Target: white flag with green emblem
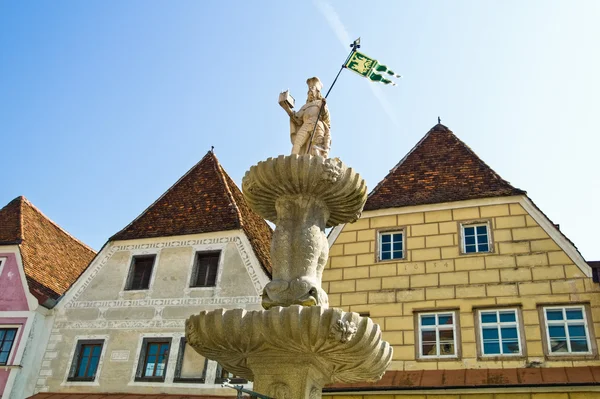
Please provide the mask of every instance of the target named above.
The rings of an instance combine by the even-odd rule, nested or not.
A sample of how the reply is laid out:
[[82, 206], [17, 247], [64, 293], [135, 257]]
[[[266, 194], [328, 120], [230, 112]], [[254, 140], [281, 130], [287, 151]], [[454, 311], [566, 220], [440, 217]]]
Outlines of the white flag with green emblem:
[[359, 52], [355, 51], [348, 60], [345, 65], [345, 67], [355, 72], [364, 77], [366, 77], [375, 82], [380, 82], [386, 84], [396, 85], [396, 83], [389, 79], [393, 77], [399, 78], [402, 77], [391, 70], [385, 65], [381, 64], [376, 60], [369, 57]]

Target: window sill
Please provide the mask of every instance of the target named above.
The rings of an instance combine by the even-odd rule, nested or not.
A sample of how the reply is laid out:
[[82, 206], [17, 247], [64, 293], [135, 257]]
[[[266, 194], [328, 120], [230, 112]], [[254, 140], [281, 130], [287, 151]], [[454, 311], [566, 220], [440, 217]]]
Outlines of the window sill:
[[133, 380], [136, 382], [145, 382], [162, 383], [166, 380], [165, 379], [164, 377], [137, 377]]
[[545, 354], [545, 359], [548, 361], [570, 361], [591, 360], [598, 360], [598, 354], [591, 353], [581, 354], [580, 355], [572, 353], [565, 353], [564, 355], [550, 354]]
[[455, 357], [437, 357], [417, 358], [416, 361], [419, 362], [430, 362], [449, 361], [457, 361], [461, 360], [461, 358], [457, 356], [453, 356]]
[[91, 383], [95, 381], [95, 377], [93, 378], [83, 378], [69, 377], [68, 379], [67, 377], [67, 382], [78, 382]]
[[177, 377], [172, 381], [175, 383], [183, 383], [200, 384], [204, 384], [205, 382], [205, 378], [185, 378]]
[[501, 361], [522, 360], [526, 360], [527, 356], [523, 354], [516, 354], [514, 355], [481, 355], [477, 357], [478, 362], [479, 361]]

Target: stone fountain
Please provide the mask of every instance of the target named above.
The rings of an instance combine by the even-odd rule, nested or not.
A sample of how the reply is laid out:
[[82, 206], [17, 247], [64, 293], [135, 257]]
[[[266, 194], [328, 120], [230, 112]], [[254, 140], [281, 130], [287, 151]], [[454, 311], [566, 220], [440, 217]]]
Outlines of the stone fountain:
[[327, 158], [330, 146], [329, 125], [329, 112], [320, 92], [322, 86], [318, 78], [309, 78], [308, 102], [299, 110], [293, 111], [293, 100], [287, 92], [280, 94], [280, 104], [290, 116], [292, 155], [270, 158], [251, 167], [243, 178], [242, 187], [245, 197], [253, 210], [276, 225], [271, 246], [273, 280], [265, 286], [262, 298], [263, 311], [248, 311], [241, 309], [205, 311], [186, 320], [186, 341], [203, 356], [217, 361], [230, 372], [254, 382], [254, 391], [278, 399], [320, 398], [323, 386], [329, 383], [371, 381], [381, 378], [392, 358], [392, 349], [387, 342], [382, 341], [380, 328], [367, 317], [329, 307], [327, 294], [321, 289], [321, 281], [329, 250], [325, 228], [355, 221], [360, 215], [367, 197], [366, 183], [357, 173], [337, 159]]

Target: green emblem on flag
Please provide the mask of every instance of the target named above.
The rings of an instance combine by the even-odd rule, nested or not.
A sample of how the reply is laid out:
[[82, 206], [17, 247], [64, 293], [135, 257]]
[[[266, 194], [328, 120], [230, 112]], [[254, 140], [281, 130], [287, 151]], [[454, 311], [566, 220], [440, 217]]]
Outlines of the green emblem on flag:
[[386, 84], [396, 85], [396, 83], [386, 78], [385, 75], [388, 77], [401, 77], [385, 65], [381, 64], [376, 60], [356, 51], [351, 56], [346, 63], [345, 67], [355, 72], [364, 77], [368, 77], [371, 81], [380, 82]]

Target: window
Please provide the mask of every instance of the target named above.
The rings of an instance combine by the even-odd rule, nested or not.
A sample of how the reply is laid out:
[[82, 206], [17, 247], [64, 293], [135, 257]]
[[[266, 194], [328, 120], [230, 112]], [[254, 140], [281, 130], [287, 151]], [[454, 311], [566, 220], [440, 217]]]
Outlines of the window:
[[217, 272], [220, 254], [220, 250], [215, 252], [197, 252], [196, 255], [193, 272], [190, 284], [190, 287], [214, 287], [216, 283]]
[[102, 340], [80, 340], [77, 343], [68, 379], [70, 381], [94, 381], [96, 377], [104, 341]]
[[133, 257], [128, 279], [126, 286], [126, 290], [144, 290], [149, 288], [153, 267], [156, 256], [154, 255], [146, 255], [144, 256], [137, 256]]
[[17, 334], [17, 328], [2, 328], [0, 331], [0, 365], [8, 365], [9, 356]]
[[522, 351], [520, 337], [518, 313], [516, 309], [508, 309], [504, 310], [483, 310], [479, 311], [479, 326], [481, 354], [484, 356], [498, 356], [521, 355]]
[[479, 224], [474, 224], [462, 225], [463, 253], [468, 254], [468, 253], [491, 252], [491, 244], [489, 234], [489, 228], [487, 223], [483, 223]]
[[205, 357], [196, 352], [192, 347], [188, 345], [185, 338], [181, 338], [174, 380], [176, 382], [184, 382], [203, 383], [205, 382], [206, 372], [208, 361]]
[[404, 259], [404, 233], [401, 231], [397, 232], [383, 232], [379, 233], [379, 260], [381, 261], [397, 259]]
[[418, 336], [419, 348], [419, 357], [424, 359], [429, 358], [457, 358], [456, 339], [456, 331], [455, 312], [443, 312], [441, 313], [423, 313], [418, 315], [419, 337]]
[[171, 342], [171, 338], [144, 338], [137, 371], [136, 376], [136, 380], [164, 382], [168, 360]]
[[237, 376], [232, 373], [229, 372], [225, 369], [219, 364], [218, 363], [216, 376], [215, 383], [222, 383], [228, 380], [232, 383], [239, 383], [243, 384], [249, 382], [245, 379]]
[[548, 307], [544, 308], [544, 315], [549, 354], [561, 355], [562, 354], [590, 354], [592, 353], [590, 340], [584, 306], [567, 306], [565, 307]]

